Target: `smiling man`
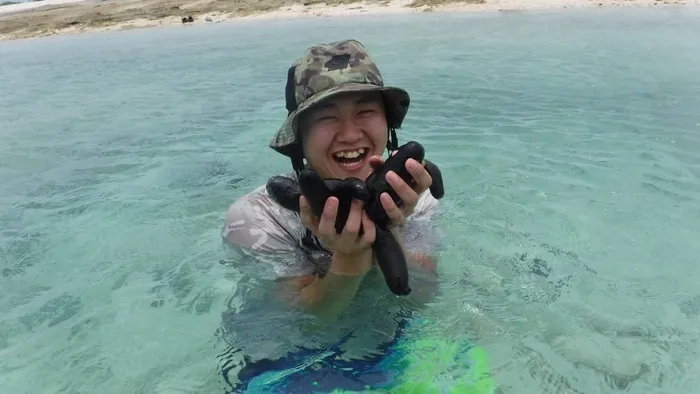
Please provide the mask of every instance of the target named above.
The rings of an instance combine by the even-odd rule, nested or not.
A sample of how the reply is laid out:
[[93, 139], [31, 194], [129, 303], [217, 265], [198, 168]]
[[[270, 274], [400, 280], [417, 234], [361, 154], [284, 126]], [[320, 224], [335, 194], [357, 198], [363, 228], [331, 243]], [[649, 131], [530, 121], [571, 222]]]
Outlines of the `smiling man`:
[[[362, 44], [354, 39], [311, 46], [288, 70], [286, 90], [287, 118], [270, 143], [272, 149], [290, 158], [294, 171], [288, 175], [294, 178], [305, 167], [315, 169], [323, 178], [344, 178], [352, 176], [365, 180], [375, 167], [381, 164], [384, 150], [394, 151], [398, 145], [396, 129], [400, 127], [406, 115], [410, 100], [408, 93], [401, 88], [384, 86], [381, 74]], [[334, 228], [338, 201], [334, 196], [327, 200], [321, 217], [314, 217], [304, 196], [300, 198], [300, 214], [284, 209], [268, 195], [264, 185], [238, 199], [228, 209], [222, 234], [229, 244], [244, 251], [246, 255], [256, 257], [262, 270], [273, 270], [288, 293], [296, 293], [295, 299], [302, 308], [308, 311], [334, 315], [345, 307], [354, 296], [363, 278], [376, 267], [371, 246], [375, 238], [374, 224], [362, 210], [362, 201], [354, 201], [344, 231], [339, 235]], [[420, 162], [409, 160], [405, 166], [415, 180], [409, 185], [393, 172], [387, 173], [387, 181], [402, 199], [398, 207], [386, 193], [381, 196], [382, 203], [392, 221], [392, 231], [403, 244], [411, 267], [434, 273], [436, 265], [430, 255], [434, 246], [431, 216], [438, 202], [427, 191], [433, 180]]]
[[388, 125], [385, 115], [382, 97], [379, 92], [369, 92], [365, 93], [343, 93], [318, 104], [300, 119], [301, 125], [303, 154], [307, 161], [307, 165], [317, 171], [323, 178], [344, 178], [352, 176], [365, 179], [371, 171], [369, 161], [372, 156], [381, 154], [386, 146]]

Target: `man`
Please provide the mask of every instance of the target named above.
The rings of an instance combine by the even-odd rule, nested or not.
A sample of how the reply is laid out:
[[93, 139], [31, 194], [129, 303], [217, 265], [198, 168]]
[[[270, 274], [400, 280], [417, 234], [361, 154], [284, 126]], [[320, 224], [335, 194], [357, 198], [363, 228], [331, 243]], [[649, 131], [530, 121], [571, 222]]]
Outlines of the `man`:
[[[294, 178], [305, 166], [315, 169], [323, 178], [344, 178], [353, 176], [364, 180], [382, 161], [384, 147], [391, 151], [398, 147], [396, 132], [406, 116], [410, 100], [408, 93], [401, 88], [384, 86], [381, 74], [362, 44], [354, 39], [311, 46], [289, 69], [286, 93], [288, 116], [270, 143], [270, 147], [291, 159], [294, 170], [289, 176]], [[335, 233], [334, 225], [338, 201], [334, 196], [327, 200], [321, 218], [313, 217], [307, 199], [300, 198], [300, 215], [282, 208], [267, 193], [264, 185], [235, 201], [228, 209], [222, 234], [228, 243], [273, 264], [260, 269], [272, 269], [280, 277], [289, 277], [301, 308], [312, 313], [336, 315], [352, 300], [361, 282], [370, 271], [377, 270], [371, 247], [376, 235], [374, 224], [362, 210], [362, 201], [354, 201], [342, 234]], [[408, 185], [392, 171], [387, 176], [387, 181], [402, 199], [399, 207], [385, 192], [380, 201], [392, 220], [391, 232], [404, 243], [410, 265], [434, 272], [434, 262], [429, 258], [431, 230], [426, 228], [437, 202], [427, 191], [433, 180], [421, 163], [411, 160], [405, 165], [415, 181]], [[361, 225], [364, 234], [358, 235]]]

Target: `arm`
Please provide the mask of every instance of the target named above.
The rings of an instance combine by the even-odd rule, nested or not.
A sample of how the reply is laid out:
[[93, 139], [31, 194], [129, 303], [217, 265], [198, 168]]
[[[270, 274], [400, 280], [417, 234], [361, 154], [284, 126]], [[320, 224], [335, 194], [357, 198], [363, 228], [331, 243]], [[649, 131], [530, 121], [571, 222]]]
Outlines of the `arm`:
[[361, 283], [372, 264], [373, 254], [371, 249], [359, 256], [348, 256], [338, 253], [333, 254], [328, 272], [323, 278], [316, 278], [312, 283], [300, 288], [299, 304], [302, 309], [322, 317], [326, 320], [334, 318], [345, 309], [355, 295]]
[[406, 246], [404, 241], [404, 237], [399, 228], [394, 228], [392, 232], [398, 241], [407, 257], [407, 262], [410, 268], [414, 268], [437, 276], [436, 266], [437, 260], [433, 255], [419, 251], [409, 251]]
[[413, 213], [407, 217], [403, 225], [392, 230], [402, 247], [407, 258], [408, 267], [411, 273], [411, 279], [413, 291], [410, 297], [419, 303], [424, 304], [432, 300], [438, 291], [437, 257], [434, 252], [440, 247], [441, 233], [439, 226], [438, 201], [427, 191], [421, 195]]
[[[309, 258], [302, 253], [297, 241], [291, 234], [297, 230], [298, 219], [265, 196], [247, 200], [245, 197], [232, 205], [227, 212], [223, 236], [228, 244], [244, 249], [254, 260], [257, 265], [248, 269], [263, 271], [260, 275], [272, 273], [277, 275], [277, 294], [291, 306], [295, 305], [306, 311], [328, 320], [338, 315], [351, 301], [364, 277], [371, 267], [372, 259], [371, 248], [365, 255], [354, 257], [337, 254], [332, 255], [328, 273], [322, 278], [304, 273]], [[257, 267], [261, 262], [262, 268]]]

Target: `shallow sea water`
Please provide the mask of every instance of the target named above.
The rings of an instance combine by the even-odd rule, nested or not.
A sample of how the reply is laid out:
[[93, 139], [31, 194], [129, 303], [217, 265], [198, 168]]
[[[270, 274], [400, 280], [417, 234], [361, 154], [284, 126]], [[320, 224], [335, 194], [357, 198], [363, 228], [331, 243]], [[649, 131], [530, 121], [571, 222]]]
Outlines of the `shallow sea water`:
[[[260, 297], [260, 282], [226, 260], [219, 235], [225, 209], [237, 197], [264, 182], [270, 175], [290, 170], [289, 162], [266, 147], [284, 116], [284, 80], [289, 64], [311, 43], [351, 37], [364, 41], [379, 64], [387, 82], [407, 88], [414, 100], [399, 141], [419, 140], [446, 179], [439, 295], [422, 313], [432, 324], [428, 331], [450, 339], [467, 338], [488, 352], [493, 377], [503, 393], [694, 393], [700, 385], [700, 242], [700, 73], [700, 12], [692, 7], [643, 10], [606, 10], [460, 15], [432, 14], [204, 25], [0, 43], [0, 194], [0, 386], [7, 393], [128, 393], [222, 392], [221, 355], [226, 352], [220, 333], [229, 313]], [[247, 328], [266, 352], [280, 352], [279, 343], [265, 338], [286, 333], [282, 323], [251, 319]]]

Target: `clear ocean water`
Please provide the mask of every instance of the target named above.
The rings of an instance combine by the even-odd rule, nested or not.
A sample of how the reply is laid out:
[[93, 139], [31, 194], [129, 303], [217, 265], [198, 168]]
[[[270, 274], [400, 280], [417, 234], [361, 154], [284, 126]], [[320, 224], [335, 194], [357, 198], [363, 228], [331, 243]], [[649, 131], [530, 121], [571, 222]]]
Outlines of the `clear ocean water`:
[[[388, 82], [407, 88], [414, 100], [399, 141], [420, 140], [446, 179], [439, 294], [421, 313], [432, 322], [428, 331], [449, 341], [465, 337], [487, 351], [493, 378], [503, 393], [700, 393], [700, 110], [700, 11], [688, 8], [472, 14], [437, 14], [212, 24], [0, 43], [0, 320], [0, 386], [5, 393], [220, 393], [228, 387], [221, 376], [225, 318], [251, 300], [262, 300], [264, 282], [242, 272], [226, 255], [219, 236], [226, 207], [238, 197], [291, 165], [266, 145], [285, 115], [283, 93], [287, 66], [311, 43], [353, 37], [367, 44]], [[279, 352], [281, 341], [270, 339], [288, 330], [282, 323], [250, 318], [239, 338], [255, 336], [262, 352]], [[445, 365], [443, 380], [461, 366]]]

